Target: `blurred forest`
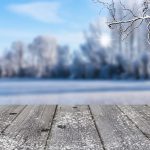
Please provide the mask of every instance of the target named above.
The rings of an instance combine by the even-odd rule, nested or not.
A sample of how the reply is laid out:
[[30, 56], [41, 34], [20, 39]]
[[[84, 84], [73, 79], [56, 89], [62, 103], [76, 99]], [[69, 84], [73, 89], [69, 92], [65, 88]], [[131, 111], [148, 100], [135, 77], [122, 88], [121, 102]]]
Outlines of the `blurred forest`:
[[[0, 77], [18, 77], [25, 78], [23, 77], [40, 78], [65, 79], [150, 79], [150, 46], [147, 41], [147, 36], [146, 23], [143, 23], [138, 29], [133, 31], [123, 42], [121, 35], [115, 30], [109, 30], [109, 34], [111, 37], [111, 46], [103, 46], [101, 42], [100, 43], [100, 38], [103, 33], [105, 27], [101, 25], [101, 20], [97, 20], [96, 22], [90, 24], [88, 30], [83, 33], [85, 38], [85, 42], [81, 44], [78, 50], [74, 50], [70, 49], [67, 45], [64, 46], [60, 45], [56, 39], [52, 37], [40, 36], [35, 37], [31, 43], [27, 44], [21, 41], [13, 42], [0, 58]], [[122, 15], [121, 9], [120, 9], [118, 15]]]

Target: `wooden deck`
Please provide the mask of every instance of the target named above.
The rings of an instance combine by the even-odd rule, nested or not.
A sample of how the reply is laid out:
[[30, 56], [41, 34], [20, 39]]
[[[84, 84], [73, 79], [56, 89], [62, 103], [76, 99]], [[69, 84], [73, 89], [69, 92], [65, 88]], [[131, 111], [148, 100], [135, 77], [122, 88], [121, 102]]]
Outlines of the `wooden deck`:
[[0, 106], [0, 150], [150, 150], [150, 107], [146, 105], [144, 106], [104, 106], [100, 105], [86, 106], [45, 106]]

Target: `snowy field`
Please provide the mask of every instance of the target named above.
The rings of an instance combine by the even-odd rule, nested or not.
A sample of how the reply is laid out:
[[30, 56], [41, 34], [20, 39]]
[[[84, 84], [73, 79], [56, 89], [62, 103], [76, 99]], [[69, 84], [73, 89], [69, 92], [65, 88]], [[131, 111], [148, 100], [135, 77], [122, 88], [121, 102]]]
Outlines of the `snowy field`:
[[150, 104], [150, 81], [62, 81], [40, 80], [11, 80], [6, 79], [8, 80], [0, 80], [0, 104], [115, 104]]

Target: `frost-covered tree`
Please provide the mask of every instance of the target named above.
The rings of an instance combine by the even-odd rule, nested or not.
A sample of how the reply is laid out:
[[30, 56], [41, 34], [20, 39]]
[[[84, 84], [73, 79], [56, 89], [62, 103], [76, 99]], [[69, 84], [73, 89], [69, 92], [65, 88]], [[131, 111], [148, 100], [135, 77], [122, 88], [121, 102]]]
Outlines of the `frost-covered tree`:
[[71, 63], [70, 70], [71, 74], [70, 75], [71, 80], [72, 79], [85, 78], [85, 61], [82, 54], [81, 53], [83, 52], [79, 51], [74, 51], [73, 56], [72, 65]]
[[[100, 21], [96, 22], [90, 25], [89, 32], [88, 30], [85, 34], [85, 43], [81, 45], [81, 50], [83, 54], [87, 60], [88, 61], [89, 61], [91, 68], [92, 69], [94, 70], [95, 68], [95, 72], [98, 72], [100, 71], [101, 66], [107, 64], [107, 57], [106, 50], [101, 44], [101, 37], [102, 35]], [[88, 69], [90, 68], [88, 67], [87, 67]], [[99, 73], [95, 73], [97, 74]]]
[[39, 36], [35, 38], [31, 44], [29, 44], [28, 49], [29, 47], [29, 51], [31, 55], [31, 57], [33, 61], [33, 66], [36, 66], [38, 69], [38, 76], [49, 76], [54, 65], [56, 65], [57, 61], [57, 43], [55, 39], [51, 37], [43, 36]]
[[140, 62], [137, 58], [136, 60], [132, 62], [132, 73], [134, 78], [136, 79], [140, 79], [141, 75], [140, 74]]
[[16, 71], [19, 76], [22, 76], [24, 71], [23, 70], [25, 59], [24, 61], [25, 49], [25, 44], [24, 43], [20, 41], [15, 41], [17, 42], [13, 42], [11, 46], [10, 50], [13, 54], [14, 68], [15, 66]]
[[69, 47], [67, 46], [58, 46], [57, 51], [57, 56], [58, 54], [57, 59], [57, 63], [54, 67], [53, 72], [54, 70], [54, 76], [62, 78], [66, 78], [69, 77], [70, 72], [69, 71], [69, 67], [71, 62], [70, 57], [71, 56]]
[[[145, 22], [147, 27], [145, 30], [147, 30], [147, 40], [149, 43], [150, 45], [150, 0], [138, 0], [134, 1], [128, 0], [129, 1], [121, 0], [93, 0], [103, 5], [108, 10], [111, 17], [111, 18], [108, 22], [108, 26], [111, 28], [116, 28], [116, 27], [120, 29], [121, 27], [121, 30], [119, 31], [123, 36], [123, 38], [126, 38], [128, 36], [144, 22]], [[123, 12], [124, 12], [122, 17], [120, 19], [118, 16], [117, 11], [117, 7], [118, 3], [121, 7]], [[133, 6], [134, 4], [134, 8]]]
[[12, 76], [16, 75], [16, 73], [14, 61], [14, 55], [11, 51], [7, 51], [7, 53], [6, 51], [3, 57], [3, 69], [2, 67], [3, 74], [2, 72], [3, 76], [9, 77], [13, 77]]
[[141, 56], [142, 70], [142, 74], [145, 79], [148, 79], [149, 77], [149, 60], [150, 58], [148, 53], [143, 53]]
[[2, 75], [3, 71], [3, 59], [4, 58], [0, 57], [0, 77], [2, 77], [3, 73]]

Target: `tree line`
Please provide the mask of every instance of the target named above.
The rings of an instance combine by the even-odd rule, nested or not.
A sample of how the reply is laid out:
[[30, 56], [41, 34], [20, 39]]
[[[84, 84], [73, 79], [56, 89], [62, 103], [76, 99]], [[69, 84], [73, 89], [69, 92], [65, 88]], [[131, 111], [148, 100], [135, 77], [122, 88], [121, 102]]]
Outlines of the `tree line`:
[[10, 48], [6, 50], [0, 59], [0, 77], [23, 77], [42, 78], [81, 79], [148, 79], [150, 76], [150, 71], [149, 67], [150, 63], [149, 46], [144, 38], [145, 30], [144, 24], [138, 32], [134, 31], [130, 37], [124, 41], [121, 41], [120, 36], [116, 31], [112, 30], [110, 34], [112, 37], [112, 42], [111, 47], [103, 47], [100, 42], [100, 38], [102, 34], [103, 30], [99, 25], [99, 22], [94, 22], [96, 23], [91, 24], [88, 30], [85, 35], [85, 42], [81, 44], [79, 50], [73, 51], [67, 46], [60, 46], [55, 39], [50, 37], [40, 36], [36, 37], [32, 42], [27, 45], [20, 41], [14, 42], [11, 44]]

